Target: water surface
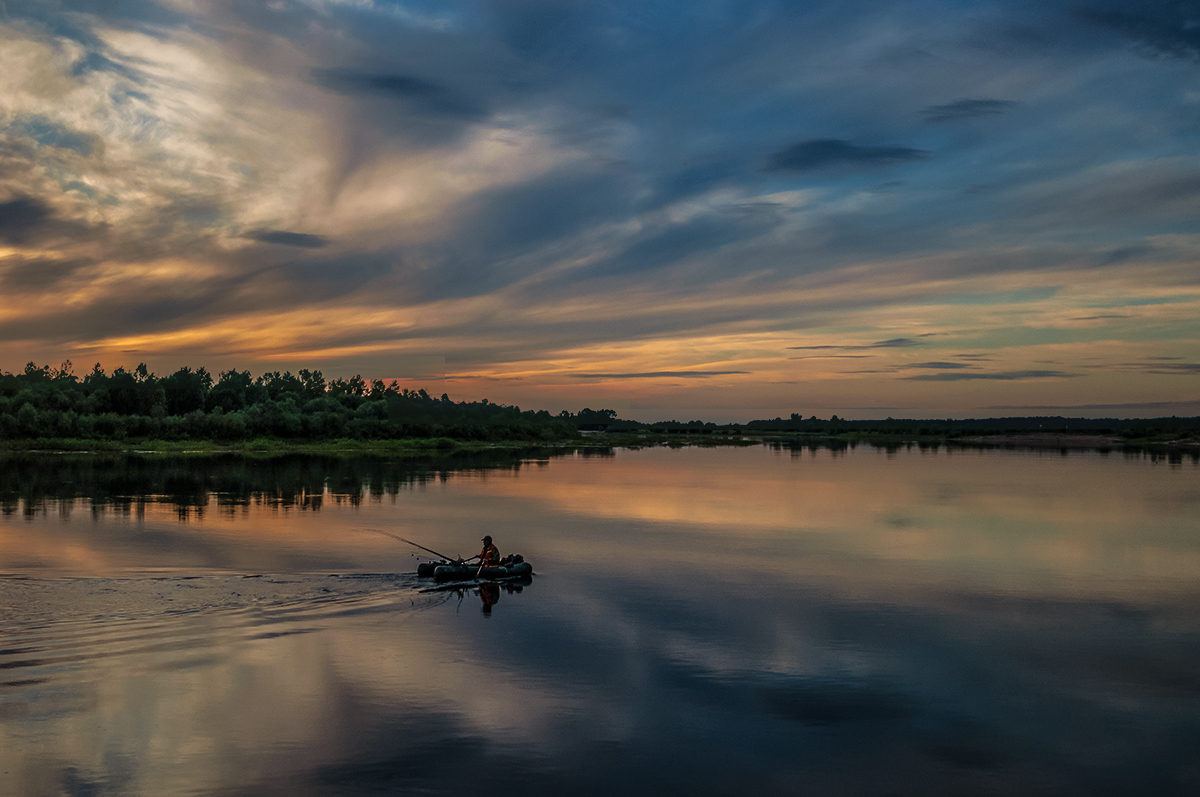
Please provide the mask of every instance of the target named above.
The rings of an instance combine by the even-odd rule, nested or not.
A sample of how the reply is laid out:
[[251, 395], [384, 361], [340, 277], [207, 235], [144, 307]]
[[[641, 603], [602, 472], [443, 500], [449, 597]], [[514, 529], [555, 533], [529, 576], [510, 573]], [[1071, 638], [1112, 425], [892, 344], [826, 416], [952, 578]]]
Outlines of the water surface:
[[[456, 794], [485, 786], [494, 793], [899, 794], [1195, 794], [1200, 787], [1200, 471], [1194, 461], [1115, 453], [750, 447], [617, 450], [601, 456], [498, 455], [427, 463], [377, 458], [23, 457], [0, 462], [0, 765], [8, 794]], [[475, 591], [427, 592], [413, 573], [420, 552], [369, 530], [396, 532], [444, 553], [470, 555], [489, 532], [503, 552], [525, 553], [539, 574], [532, 585], [484, 599]]]

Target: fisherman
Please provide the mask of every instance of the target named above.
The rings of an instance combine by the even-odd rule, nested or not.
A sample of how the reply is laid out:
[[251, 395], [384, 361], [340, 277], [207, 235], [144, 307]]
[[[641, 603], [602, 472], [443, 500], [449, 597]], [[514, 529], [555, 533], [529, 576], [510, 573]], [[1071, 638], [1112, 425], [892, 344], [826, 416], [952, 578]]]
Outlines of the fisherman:
[[478, 559], [482, 567], [486, 566], [491, 567], [498, 566], [500, 562], [500, 555], [497, 548], [492, 543], [491, 535], [487, 535], [482, 539], [483, 547], [480, 554], [471, 559]]

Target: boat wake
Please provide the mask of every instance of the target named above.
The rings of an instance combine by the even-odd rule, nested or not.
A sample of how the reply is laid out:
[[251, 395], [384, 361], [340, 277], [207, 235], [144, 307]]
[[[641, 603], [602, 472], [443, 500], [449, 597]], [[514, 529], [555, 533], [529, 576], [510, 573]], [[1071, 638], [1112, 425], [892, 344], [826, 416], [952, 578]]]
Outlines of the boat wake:
[[85, 662], [121, 657], [149, 656], [158, 670], [188, 667], [203, 659], [214, 645], [307, 633], [321, 628], [332, 618], [372, 613], [412, 611], [436, 606], [450, 599], [446, 594], [419, 594], [420, 583], [413, 574], [362, 574], [358, 575], [218, 575], [136, 578], [0, 578], [0, 611], [6, 620], [0, 634], [0, 693], [57, 681], [57, 676], [75, 670]]

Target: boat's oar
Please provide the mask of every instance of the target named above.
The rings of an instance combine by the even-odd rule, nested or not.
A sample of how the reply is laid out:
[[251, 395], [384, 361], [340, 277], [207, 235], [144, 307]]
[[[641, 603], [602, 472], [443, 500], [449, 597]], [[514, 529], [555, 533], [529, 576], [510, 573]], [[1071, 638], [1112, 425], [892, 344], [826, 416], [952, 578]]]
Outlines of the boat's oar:
[[363, 530], [381, 534], [413, 546], [437, 556], [448, 561], [459, 561], [460, 557], [451, 557], [428, 548], [395, 534], [380, 529], [368, 528]]

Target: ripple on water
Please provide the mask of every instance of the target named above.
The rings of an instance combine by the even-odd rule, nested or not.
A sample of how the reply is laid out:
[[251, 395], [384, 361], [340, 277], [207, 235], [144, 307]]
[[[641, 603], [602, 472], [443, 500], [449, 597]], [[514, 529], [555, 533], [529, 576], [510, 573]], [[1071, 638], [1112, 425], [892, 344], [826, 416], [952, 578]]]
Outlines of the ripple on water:
[[413, 611], [446, 602], [446, 594], [418, 594], [420, 585], [412, 574], [364, 574], [350, 576], [330, 575], [249, 576], [227, 575], [135, 578], [20, 579], [0, 578], [0, 607], [4, 608], [5, 625], [0, 634], [0, 704], [5, 712], [30, 710], [22, 693], [52, 687], [85, 662], [124, 657], [141, 657], [139, 666], [151, 672], [209, 666], [223, 656], [221, 648], [231, 641], [257, 641], [320, 631], [329, 618], [376, 612]]

